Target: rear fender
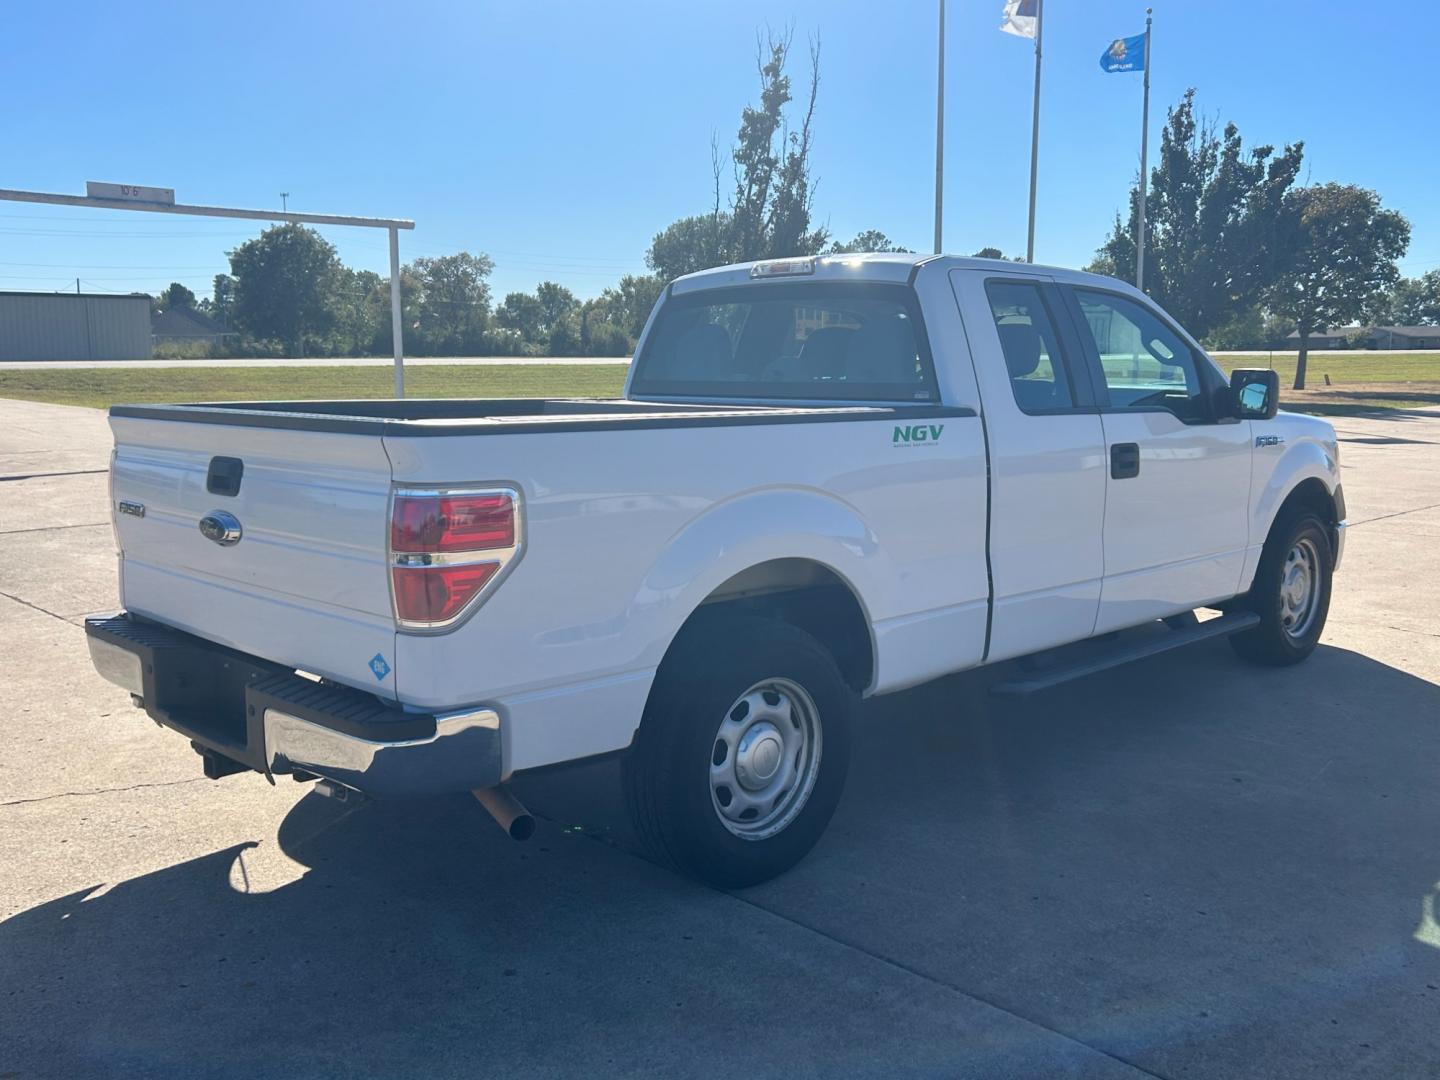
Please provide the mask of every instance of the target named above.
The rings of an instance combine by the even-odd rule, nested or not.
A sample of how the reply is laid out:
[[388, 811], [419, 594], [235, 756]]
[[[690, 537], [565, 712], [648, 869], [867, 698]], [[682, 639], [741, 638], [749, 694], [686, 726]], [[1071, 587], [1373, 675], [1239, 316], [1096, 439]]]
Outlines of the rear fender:
[[678, 532], [646, 573], [632, 603], [632, 613], [653, 624], [644, 659], [646, 666], [658, 665], [676, 634], [698, 607], [724, 582], [755, 565], [785, 558], [809, 559], [831, 570], [850, 587], [874, 633], [870, 599], [880, 594], [877, 585], [893, 570], [874, 533], [853, 507], [830, 495], [813, 489], [786, 487], [748, 493], [711, 507]]

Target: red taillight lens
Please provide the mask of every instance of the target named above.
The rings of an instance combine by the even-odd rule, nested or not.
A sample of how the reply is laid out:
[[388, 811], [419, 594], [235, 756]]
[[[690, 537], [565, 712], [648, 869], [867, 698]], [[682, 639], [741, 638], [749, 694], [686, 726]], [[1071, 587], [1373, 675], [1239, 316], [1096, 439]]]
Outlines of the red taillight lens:
[[453, 618], [475, 597], [500, 568], [498, 561], [472, 564], [405, 567], [391, 567], [397, 616], [403, 621], [419, 623], [443, 623]]
[[480, 603], [481, 594], [497, 584], [504, 568], [517, 556], [522, 542], [518, 490], [497, 486], [490, 489], [439, 491], [397, 490], [394, 495], [390, 531], [390, 570], [395, 617], [400, 630], [444, 631], [457, 624], [467, 608]]
[[396, 495], [391, 530], [391, 551], [397, 553], [462, 553], [509, 548], [515, 546], [515, 518], [513, 501], [508, 494], [489, 493], [474, 495]]

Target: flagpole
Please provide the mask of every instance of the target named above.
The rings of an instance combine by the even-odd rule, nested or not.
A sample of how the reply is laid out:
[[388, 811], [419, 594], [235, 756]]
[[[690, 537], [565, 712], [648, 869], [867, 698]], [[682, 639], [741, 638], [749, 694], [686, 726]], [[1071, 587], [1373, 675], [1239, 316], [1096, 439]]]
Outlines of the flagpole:
[[1148, 112], [1150, 85], [1152, 9], [1147, 8], [1144, 57], [1141, 154], [1139, 194], [1136, 275], [1136, 288], [1144, 292], [1144, 282], [1148, 172]]
[[1038, 162], [1038, 137], [1040, 109], [1041, 68], [1043, 24], [1043, 0], [1037, 0], [1037, 10], [1035, 44], [1035, 67], [1030, 174], [1028, 233], [1026, 262], [1034, 263], [1034, 252], [1036, 197]]
[[945, 93], [945, 0], [939, 0], [937, 117], [936, 140], [935, 184], [934, 250], [937, 255], [942, 252], [944, 115]]

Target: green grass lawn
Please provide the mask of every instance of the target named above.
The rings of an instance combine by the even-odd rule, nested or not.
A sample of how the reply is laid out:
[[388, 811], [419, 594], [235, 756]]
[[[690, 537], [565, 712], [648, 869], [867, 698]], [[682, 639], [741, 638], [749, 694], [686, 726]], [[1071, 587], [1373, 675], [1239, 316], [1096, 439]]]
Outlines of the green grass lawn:
[[[54, 370], [0, 370], [0, 397], [102, 408], [117, 403], [175, 403], [232, 400], [275, 400], [376, 398], [393, 397], [393, 373], [390, 367], [341, 366], [337, 367], [162, 368]], [[622, 392], [626, 368], [607, 365], [431, 365], [406, 367], [406, 396], [421, 398], [569, 397], [614, 397]]]
[[[1324, 375], [1329, 374], [1333, 384], [1423, 382], [1440, 383], [1440, 354], [1421, 354], [1402, 352], [1336, 351], [1310, 351], [1307, 364], [1307, 389], [1324, 386]], [[1282, 384], [1288, 386], [1293, 380], [1297, 359], [1294, 352], [1262, 353], [1227, 355], [1215, 358], [1226, 369], [1258, 367], [1273, 367], [1280, 373]]]
[[[54, 370], [0, 370], [0, 397], [103, 408], [114, 403], [162, 403], [230, 400], [380, 398], [393, 395], [393, 373], [388, 366], [294, 367], [124, 368]], [[1312, 352], [1306, 393], [1290, 392], [1295, 362], [1294, 353], [1254, 354], [1218, 358], [1225, 368], [1274, 366], [1281, 374], [1283, 406], [1294, 410], [1321, 413], [1347, 413], [1403, 409], [1440, 405], [1440, 355], [1369, 352]], [[531, 397], [602, 397], [619, 395], [624, 385], [624, 365], [458, 365], [410, 366], [406, 372], [407, 394], [413, 397], [462, 398]]]

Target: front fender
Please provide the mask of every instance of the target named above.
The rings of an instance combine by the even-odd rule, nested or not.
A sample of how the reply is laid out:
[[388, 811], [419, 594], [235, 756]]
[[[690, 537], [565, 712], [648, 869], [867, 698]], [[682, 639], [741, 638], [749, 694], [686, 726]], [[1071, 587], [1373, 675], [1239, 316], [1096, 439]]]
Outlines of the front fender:
[[[1306, 480], [1314, 479], [1322, 482], [1333, 499], [1339, 483], [1338, 465], [1333, 450], [1317, 440], [1307, 438], [1289, 443], [1269, 468], [1268, 474], [1263, 474], [1258, 461], [1252, 498], [1251, 545], [1263, 545], [1286, 498]], [[1256, 447], [1257, 459], [1266, 451]]]
[[[1241, 582], [1242, 591], [1250, 588], [1266, 541], [1286, 500], [1303, 484], [1318, 483], [1333, 501], [1337, 523], [1345, 518], [1334, 430], [1327, 424], [1314, 418], [1280, 415], [1278, 424], [1254, 425], [1257, 436], [1252, 476], [1251, 513], [1246, 561]], [[1288, 440], [1277, 447], [1259, 445], [1261, 436], [1279, 434]], [[1341, 536], [1337, 535], [1337, 565]]]
[[717, 587], [737, 574], [759, 564], [785, 558], [808, 559], [825, 566], [849, 584], [869, 622], [874, 618], [868, 599], [879, 595], [878, 583], [893, 571], [876, 535], [854, 507], [833, 495], [811, 488], [778, 487], [749, 492], [708, 508], [674, 535], [644, 576], [631, 605], [631, 614], [653, 624], [644, 662], [656, 666], [681, 626]]

